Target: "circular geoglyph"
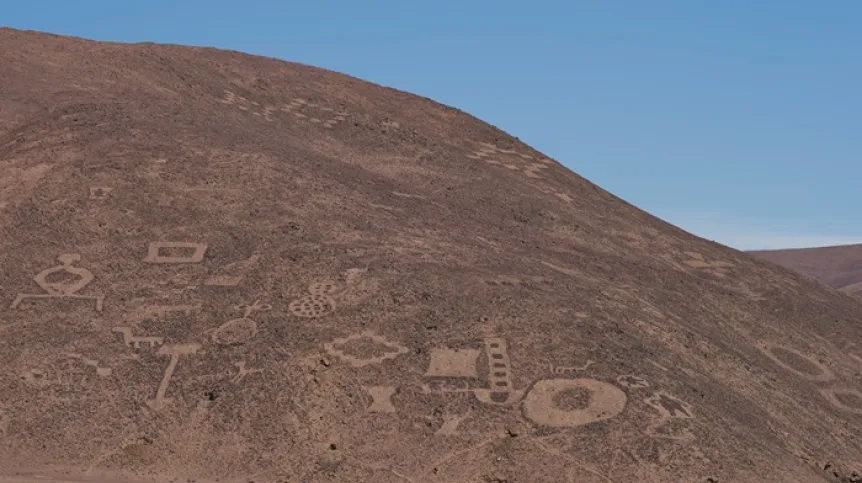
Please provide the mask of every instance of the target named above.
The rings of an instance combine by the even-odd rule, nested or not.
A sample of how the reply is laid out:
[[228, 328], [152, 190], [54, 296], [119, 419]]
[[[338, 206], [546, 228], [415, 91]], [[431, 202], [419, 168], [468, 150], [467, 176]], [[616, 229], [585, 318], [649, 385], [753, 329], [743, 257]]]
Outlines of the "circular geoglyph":
[[834, 406], [840, 410], [862, 415], [862, 392], [853, 389], [845, 388], [829, 388], [820, 390], [821, 394]]
[[538, 381], [525, 397], [523, 404], [525, 416], [537, 424], [554, 427], [574, 427], [612, 418], [622, 412], [627, 402], [627, 396], [622, 390], [611, 384], [591, 379], [549, 379]]
[[241, 344], [250, 340], [256, 336], [258, 331], [256, 321], [246, 317], [232, 320], [224, 324], [215, 330], [212, 335], [213, 342], [220, 345], [226, 345]]
[[821, 363], [795, 349], [771, 343], [766, 343], [760, 348], [764, 353], [774, 361], [784, 368], [805, 379], [822, 382], [830, 381], [834, 379], [835, 375], [828, 367]]

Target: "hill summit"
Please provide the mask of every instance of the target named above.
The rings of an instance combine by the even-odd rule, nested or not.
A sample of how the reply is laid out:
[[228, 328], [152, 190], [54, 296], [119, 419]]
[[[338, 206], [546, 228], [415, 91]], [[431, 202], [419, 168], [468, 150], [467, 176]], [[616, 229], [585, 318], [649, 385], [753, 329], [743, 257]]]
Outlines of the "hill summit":
[[788, 270], [689, 234], [622, 201], [524, 143], [458, 110], [416, 96], [317, 68], [234, 52], [168, 45], [108, 43], [0, 28], [0, 461], [0, 472], [10, 481], [33, 481], [49, 473], [83, 482], [87, 478], [279, 482], [796, 482], [853, 481], [862, 451], [862, 305]]

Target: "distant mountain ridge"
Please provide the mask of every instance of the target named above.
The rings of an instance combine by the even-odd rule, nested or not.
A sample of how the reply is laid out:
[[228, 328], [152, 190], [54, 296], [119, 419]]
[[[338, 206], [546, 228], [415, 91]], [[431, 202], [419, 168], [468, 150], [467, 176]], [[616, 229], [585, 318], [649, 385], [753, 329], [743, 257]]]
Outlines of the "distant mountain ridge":
[[862, 298], [862, 244], [795, 249], [748, 251], [753, 255], [796, 271], [810, 277], [847, 294]]

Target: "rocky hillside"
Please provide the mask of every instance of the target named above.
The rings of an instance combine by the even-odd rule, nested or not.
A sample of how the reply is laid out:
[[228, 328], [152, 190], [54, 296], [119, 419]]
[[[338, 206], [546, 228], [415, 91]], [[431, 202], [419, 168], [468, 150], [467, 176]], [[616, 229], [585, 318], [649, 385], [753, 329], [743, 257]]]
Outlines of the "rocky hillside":
[[693, 236], [622, 201], [515, 138], [454, 108], [326, 70], [228, 51], [153, 44], [123, 45], [5, 29], [0, 31], [0, 442], [0, 474], [19, 479], [54, 470], [72, 479], [109, 473], [113, 481], [146, 477], [161, 481], [400, 482], [834, 482], [862, 469], [862, 304], [771, 263]]

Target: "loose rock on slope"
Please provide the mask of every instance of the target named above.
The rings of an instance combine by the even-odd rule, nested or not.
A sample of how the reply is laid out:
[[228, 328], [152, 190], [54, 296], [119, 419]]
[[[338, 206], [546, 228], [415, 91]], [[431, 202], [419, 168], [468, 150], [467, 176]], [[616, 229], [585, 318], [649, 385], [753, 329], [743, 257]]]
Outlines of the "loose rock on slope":
[[850, 475], [862, 453], [862, 305], [782, 268], [693, 236], [626, 203], [497, 129], [445, 105], [320, 69], [232, 52], [155, 44], [123, 45], [0, 29], [0, 287], [4, 301], [0, 321], [0, 474], [63, 470], [74, 478], [107, 471], [119, 478], [147, 477], [231, 481], [519, 482], [700, 481], [828, 481], [824, 461]]

